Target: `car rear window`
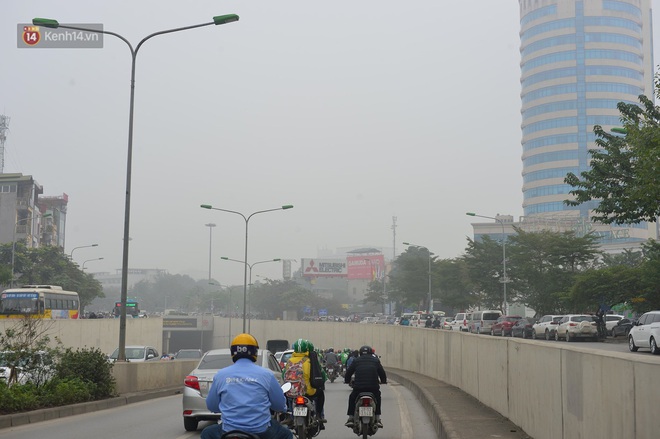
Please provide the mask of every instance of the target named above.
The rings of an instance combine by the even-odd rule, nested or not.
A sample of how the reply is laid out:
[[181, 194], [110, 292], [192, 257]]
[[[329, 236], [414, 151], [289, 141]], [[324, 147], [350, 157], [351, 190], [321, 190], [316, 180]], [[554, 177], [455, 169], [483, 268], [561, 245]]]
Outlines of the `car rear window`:
[[482, 320], [497, 320], [500, 316], [500, 314], [496, 313], [483, 313], [482, 318]]
[[[210, 354], [203, 357], [200, 363], [197, 368], [200, 369], [221, 369], [234, 364], [230, 354]], [[257, 364], [261, 364], [261, 354], [257, 358]]]
[[593, 321], [595, 320], [593, 316], [588, 316], [584, 315], [586, 316], [575, 316], [571, 318], [571, 321], [577, 322], [586, 321]]

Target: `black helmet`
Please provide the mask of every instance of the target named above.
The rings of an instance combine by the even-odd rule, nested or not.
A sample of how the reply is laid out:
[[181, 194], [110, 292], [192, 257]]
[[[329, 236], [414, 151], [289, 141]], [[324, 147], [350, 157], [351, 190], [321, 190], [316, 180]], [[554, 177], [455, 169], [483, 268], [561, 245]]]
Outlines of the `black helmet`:
[[366, 345], [363, 345], [359, 350], [359, 355], [369, 355], [373, 354], [373, 350], [370, 346]]

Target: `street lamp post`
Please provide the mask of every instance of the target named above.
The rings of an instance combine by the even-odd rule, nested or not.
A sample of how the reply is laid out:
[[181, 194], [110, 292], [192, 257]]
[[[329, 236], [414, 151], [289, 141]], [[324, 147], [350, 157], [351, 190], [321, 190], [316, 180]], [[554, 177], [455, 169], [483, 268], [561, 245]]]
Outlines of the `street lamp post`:
[[[212, 231], [215, 226], [216, 228], [216, 224], [212, 223], [208, 223], [204, 225], [209, 228], [209, 260], [208, 275], [208, 279], [209, 285], [211, 285], [212, 275]], [[213, 314], [213, 302], [211, 305], [211, 314]]]
[[[12, 241], [11, 265], [11, 272], [10, 287], [14, 286], [15, 259], [15, 255], [16, 233], [16, 229], [20, 222], [26, 221], [28, 220], [33, 221], [35, 216], [31, 216], [17, 220], [14, 225]], [[45, 214], [40, 217], [43, 218], [47, 218], [52, 216], [51, 212]]]
[[69, 257], [70, 260], [73, 260], [73, 252], [78, 249], [83, 248], [97, 247], [99, 245], [97, 244], [90, 244], [92, 245], [88, 245], [75, 247], [71, 250]]
[[[225, 257], [220, 258], [224, 260], [232, 261], [244, 264], [247, 267], [249, 267], [249, 276], [250, 294], [250, 298], [251, 298], [252, 278], [252, 269], [255, 265], [260, 264], [271, 262], [276, 262], [282, 260], [279, 258], [255, 262], [253, 264], [249, 264], [243, 261], [238, 260]], [[250, 331], [251, 317], [248, 318], [248, 334]], [[246, 313], [244, 308], [243, 319], [244, 319], [244, 333], [245, 331], [245, 317]], [[244, 301], [244, 307], [246, 307], [246, 301]], [[249, 310], [247, 315], [249, 316]]]
[[101, 257], [99, 258], [89, 259], [83, 262], [82, 266], [82, 270], [85, 270], [85, 264], [88, 262], [93, 261], [102, 260], [105, 258]]
[[406, 242], [403, 242], [404, 245], [427, 249], [428, 253], [428, 313], [431, 314], [433, 313], [433, 304], [431, 292], [432, 291], [431, 270], [431, 265], [432, 257], [433, 253], [427, 247], [419, 245]]
[[[203, 204], [200, 207], [205, 209], [216, 210], [240, 215], [245, 220], [245, 256], [244, 260], [248, 261], [248, 224], [251, 217], [257, 214], [281, 210], [285, 210], [293, 208], [293, 205], [284, 205], [278, 208], [263, 210], [254, 212], [247, 217], [243, 214], [239, 212], [220, 208], [215, 208], [211, 205]], [[247, 284], [248, 266], [245, 261], [244, 276], [244, 287], [243, 310], [243, 332], [246, 333], [246, 319], [247, 297]]]
[[466, 215], [475, 217], [479, 217], [483, 218], [492, 219], [499, 223], [502, 228], [502, 265], [503, 275], [500, 281], [503, 285], [503, 311], [506, 316], [508, 314], [507, 297], [507, 284], [508, 282], [506, 264], [506, 236], [504, 222], [500, 218], [481, 215], [471, 212], [467, 212]]
[[62, 28], [111, 35], [116, 37], [123, 41], [129, 48], [132, 60], [131, 67], [130, 95], [129, 104], [128, 143], [125, 202], [122, 267], [121, 300], [122, 304], [120, 318], [119, 339], [118, 356], [117, 361], [125, 361], [126, 317], [126, 312], [128, 273], [130, 212], [131, 176], [132, 163], [134, 108], [136, 62], [138, 52], [142, 45], [148, 40], [156, 36], [212, 25], [220, 25], [240, 20], [237, 14], [229, 14], [227, 15], [215, 16], [211, 22], [160, 31], [151, 34], [143, 38], [134, 48], [130, 42], [120, 34], [113, 32], [59, 24], [58, 20], [39, 18], [32, 19], [33, 25], [51, 28]]

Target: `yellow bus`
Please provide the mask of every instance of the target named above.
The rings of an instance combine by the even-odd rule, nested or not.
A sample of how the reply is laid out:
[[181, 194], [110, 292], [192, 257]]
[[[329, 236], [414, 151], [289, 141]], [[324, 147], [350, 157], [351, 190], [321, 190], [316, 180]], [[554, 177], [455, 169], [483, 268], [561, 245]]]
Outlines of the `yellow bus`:
[[22, 318], [29, 317], [47, 319], [76, 319], [80, 318], [80, 301], [78, 292], [64, 291], [61, 286], [49, 285], [26, 285], [19, 288], [12, 288], [3, 291], [0, 296], [0, 319]]

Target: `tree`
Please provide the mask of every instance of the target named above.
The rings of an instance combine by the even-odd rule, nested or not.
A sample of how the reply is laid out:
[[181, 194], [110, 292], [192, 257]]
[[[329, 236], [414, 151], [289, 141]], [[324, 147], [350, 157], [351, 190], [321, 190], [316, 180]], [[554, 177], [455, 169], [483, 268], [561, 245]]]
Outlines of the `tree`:
[[468, 264], [466, 258], [457, 258], [453, 259], [447, 259], [438, 261], [434, 266], [437, 275], [435, 279], [440, 288], [439, 299], [440, 297], [440, 306], [443, 310], [447, 311], [466, 310], [475, 304], [477, 300], [475, 293], [475, 287], [470, 277]]
[[575, 305], [571, 301], [570, 291], [577, 274], [593, 267], [599, 256], [596, 236], [589, 234], [578, 237], [573, 231], [561, 232], [546, 231], [538, 232], [526, 232], [516, 227], [516, 235], [510, 236], [507, 255], [510, 260], [509, 276], [512, 280], [511, 285], [515, 291], [520, 302], [532, 308], [540, 315], [575, 311]]
[[[503, 288], [501, 282], [503, 266], [502, 259], [503, 254], [502, 245], [485, 235], [482, 241], [478, 242], [468, 238], [468, 245], [464, 258], [473, 289], [466, 301], [471, 305], [479, 305], [488, 308], [503, 309]], [[513, 292], [507, 297], [507, 301], [513, 301], [515, 298]]]
[[[426, 248], [410, 246], [406, 251], [399, 255], [393, 264], [392, 270], [390, 274], [390, 285], [389, 297], [405, 307], [413, 307], [419, 309], [424, 309], [428, 296], [429, 287], [428, 283], [429, 277], [429, 252]], [[430, 260], [433, 262], [434, 258]]]
[[[639, 95], [641, 106], [619, 102], [617, 106], [620, 112], [625, 136], [606, 133], [599, 124], [595, 126], [596, 144], [601, 148], [588, 150], [591, 156], [590, 169], [581, 173], [579, 177], [572, 173], [568, 174], [564, 181], [576, 189], [569, 192], [576, 199], [564, 201], [567, 205], [576, 206], [595, 200], [599, 202], [594, 211], [593, 219], [606, 224], [614, 223], [618, 224], [637, 223], [642, 221], [655, 222], [660, 214], [660, 178], [660, 108], [655, 106], [652, 101], [644, 95]], [[658, 90], [658, 76], [656, 76], [656, 90]]]

